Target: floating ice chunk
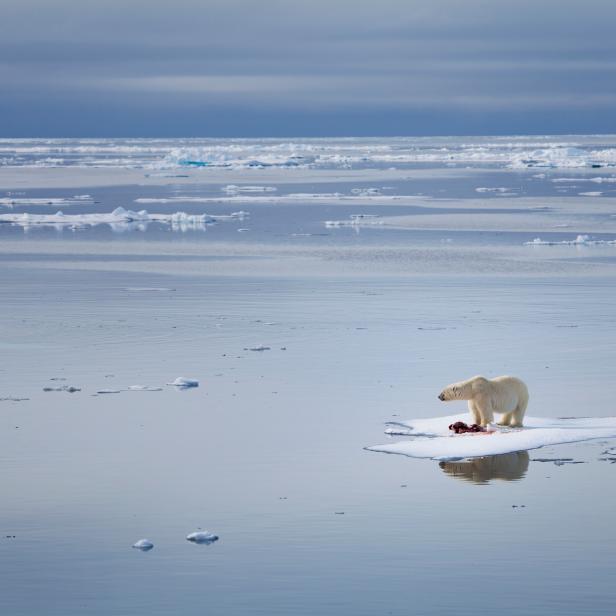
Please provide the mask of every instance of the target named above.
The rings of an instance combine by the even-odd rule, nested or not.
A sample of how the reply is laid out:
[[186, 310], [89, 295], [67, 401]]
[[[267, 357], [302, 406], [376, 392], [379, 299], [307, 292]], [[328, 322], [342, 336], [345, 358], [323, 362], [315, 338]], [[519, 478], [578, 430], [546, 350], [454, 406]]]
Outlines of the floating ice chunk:
[[154, 545], [150, 540], [146, 539], [142, 539], [133, 544], [132, 547], [133, 548], [143, 551], [148, 551], [152, 549], [153, 549]]
[[577, 194], [581, 196], [598, 197], [604, 194], [600, 191], [589, 191], [587, 192], [581, 192]]
[[448, 428], [450, 424], [468, 419], [468, 413], [451, 416], [410, 420], [389, 425], [389, 430], [396, 429], [400, 432], [387, 432], [413, 437], [409, 440], [367, 447], [366, 450], [388, 453], [394, 453], [419, 458], [429, 458], [440, 460], [471, 458], [529, 450], [546, 446], [578, 442], [589, 440], [616, 438], [616, 417], [594, 418], [555, 418], [525, 417], [525, 428], [513, 429], [496, 426], [497, 431], [453, 435]]
[[547, 246], [566, 245], [575, 246], [612, 245], [616, 245], [616, 240], [593, 240], [587, 235], [579, 235], [573, 240], [565, 240], [561, 241], [547, 240], [543, 240], [540, 238], [536, 238], [531, 241], [525, 242], [524, 245], [537, 246]]
[[172, 382], [167, 384], [167, 385], [176, 387], [184, 389], [188, 388], [199, 387], [199, 380], [182, 377], [178, 377]]
[[156, 387], [140, 385], [132, 385], [127, 388], [130, 391], [162, 391], [162, 387]]
[[29, 400], [29, 398], [21, 397], [7, 396], [5, 397], [0, 397], [0, 402], [6, 401], [17, 402], [25, 401]]
[[219, 538], [218, 536], [213, 534], [206, 531], [198, 531], [188, 534], [186, 539], [194, 543], [201, 544], [210, 544], [218, 540]]
[[121, 390], [113, 389], [101, 389], [96, 392], [96, 394], [117, 394], [121, 393]]
[[257, 352], [262, 352], [267, 350], [271, 350], [271, 347], [260, 345], [262, 346], [252, 347], [245, 347], [244, 350], [252, 351]]
[[475, 188], [475, 191], [479, 193], [511, 193], [513, 189], [511, 189], [503, 187], [477, 187], [479, 188]]

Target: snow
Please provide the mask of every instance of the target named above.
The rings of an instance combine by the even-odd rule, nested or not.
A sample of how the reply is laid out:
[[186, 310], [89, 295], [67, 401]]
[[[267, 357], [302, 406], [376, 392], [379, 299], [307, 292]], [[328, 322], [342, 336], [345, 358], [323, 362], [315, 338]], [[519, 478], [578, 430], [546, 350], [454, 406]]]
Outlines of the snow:
[[468, 421], [468, 412], [451, 416], [408, 420], [403, 422], [389, 424], [386, 434], [410, 436], [411, 440], [366, 447], [370, 451], [399, 454], [411, 457], [444, 460], [460, 459], [502, 454], [540, 448], [545, 446], [579, 442], [596, 439], [616, 438], [616, 417], [592, 418], [555, 418], [525, 417], [524, 428], [514, 429], [497, 426], [495, 432], [455, 435], [448, 429], [449, 425], [457, 421]]
[[134, 544], [133, 543], [132, 548], [138, 549], [142, 551], [148, 551], [152, 549], [153, 549], [154, 545], [150, 540], [146, 539], [141, 539]]
[[194, 543], [201, 544], [210, 544], [218, 540], [219, 538], [218, 536], [213, 534], [206, 531], [198, 531], [188, 534], [186, 539]]
[[583, 192], [577, 193], [581, 196], [598, 197], [604, 194], [600, 191], [586, 191], [588, 192]]
[[178, 377], [172, 382], [166, 384], [168, 385], [177, 387], [181, 389], [193, 388], [194, 387], [199, 387], [199, 380], [183, 377]]

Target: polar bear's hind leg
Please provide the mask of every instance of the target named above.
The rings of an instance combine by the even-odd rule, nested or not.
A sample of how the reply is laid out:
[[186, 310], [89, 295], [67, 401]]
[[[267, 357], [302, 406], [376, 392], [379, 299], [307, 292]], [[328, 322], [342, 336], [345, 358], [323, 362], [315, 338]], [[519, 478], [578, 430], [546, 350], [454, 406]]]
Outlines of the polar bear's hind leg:
[[498, 423], [498, 425], [505, 426], [510, 426], [513, 418], [514, 412], [510, 412], [508, 413], [504, 413]]

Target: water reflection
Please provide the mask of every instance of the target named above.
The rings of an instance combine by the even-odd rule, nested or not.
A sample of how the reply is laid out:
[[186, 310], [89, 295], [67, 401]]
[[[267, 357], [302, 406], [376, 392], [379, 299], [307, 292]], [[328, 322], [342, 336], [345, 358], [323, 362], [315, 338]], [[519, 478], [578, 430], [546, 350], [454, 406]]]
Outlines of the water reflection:
[[517, 452], [458, 461], [443, 461], [439, 463], [440, 468], [447, 474], [458, 479], [478, 484], [486, 484], [492, 480], [517, 481], [522, 479], [526, 474], [529, 464], [529, 455], [527, 451]]

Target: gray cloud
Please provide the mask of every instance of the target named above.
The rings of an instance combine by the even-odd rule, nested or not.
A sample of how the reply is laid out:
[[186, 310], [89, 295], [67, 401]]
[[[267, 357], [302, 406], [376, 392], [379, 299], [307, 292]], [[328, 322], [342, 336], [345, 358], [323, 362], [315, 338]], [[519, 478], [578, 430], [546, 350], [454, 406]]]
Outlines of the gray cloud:
[[[262, 134], [279, 134], [283, 124], [295, 134], [321, 134], [336, 124], [353, 134], [351, 111], [359, 117], [356, 132], [377, 134], [411, 132], [417, 117], [431, 118], [432, 127], [421, 124], [421, 132], [451, 133], [472, 116], [477, 124], [482, 113], [486, 131], [509, 132], [520, 130], [520, 115], [508, 119], [503, 113], [527, 113], [525, 132], [553, 130], [556, 115], [564, 123], [559, 132], [616, 130], [613, 108], [616, 98], [616, 40], [612, 33], [616, 4], [610, 0], [562, 1], [446, 0], [384, 0], [378, 3], [346, 0], [304, 2], [235, 0], [120, 1], [32, 0], [4, 0], [0, 9], [0, 80], [9, 96], [0, 103], [0, 131], [4, 134], [69, 134], [69, 121], [84, 127], [96, 117], [90, 133], [131, 134], [135, 128], [156, 135], [164, 118], [166, 130], [198, 134], [205, 125], [196, 119], [206, 110], [218, 110], [218, 134], [238, 134], [250, 117], [259, 118]], [[579, 116], [579, 110], [602, 114], [592, 119]], [[406, 118], [403, 132], [393, 124]], [[153, 117], [151, 126], [142, 124], [146, 117]]]

